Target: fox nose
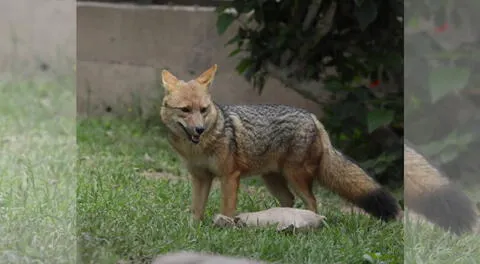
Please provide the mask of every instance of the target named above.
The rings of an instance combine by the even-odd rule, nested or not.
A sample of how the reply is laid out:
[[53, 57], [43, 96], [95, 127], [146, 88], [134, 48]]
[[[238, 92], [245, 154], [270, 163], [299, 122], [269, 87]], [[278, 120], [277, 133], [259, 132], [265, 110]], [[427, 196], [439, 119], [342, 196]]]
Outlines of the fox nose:
[[203, 127], [195, 127], [195, 129], [194, 129], [197, 134], [200, 135], [205, 131], [205, 128]]

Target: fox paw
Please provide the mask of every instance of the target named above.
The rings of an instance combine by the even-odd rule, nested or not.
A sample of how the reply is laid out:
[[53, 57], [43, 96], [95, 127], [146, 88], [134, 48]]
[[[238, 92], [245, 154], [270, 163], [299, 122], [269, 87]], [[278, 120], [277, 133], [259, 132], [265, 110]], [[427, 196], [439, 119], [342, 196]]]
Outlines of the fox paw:
[[214, 226], [221, 227], [235, 227], [236, 225], [235, 220], [232, 218], [224, 215], [218, 214], [213, 217], [213, 222]]

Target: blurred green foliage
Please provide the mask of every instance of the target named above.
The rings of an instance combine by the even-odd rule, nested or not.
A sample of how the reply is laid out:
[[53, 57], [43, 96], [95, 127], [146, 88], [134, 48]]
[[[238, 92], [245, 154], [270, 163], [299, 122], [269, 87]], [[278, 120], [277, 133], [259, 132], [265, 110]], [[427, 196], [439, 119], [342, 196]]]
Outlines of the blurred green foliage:
[[405, 138], [415, 146], [436, 165], [440, 166], [443, 171], [451, 178], [461, 179], [468, 182], [478, 182], [480, 167], [477, 156], [480, 145], [480, 88], [479, 84], [480, 76], [477, 72], [480, 70], [480, 33], [478, 26], [480, 18], [477, 14], [480, 7], [480, 2], [475, 0], [447, 1], [416, 1], [410, 0], [405, 2], [405, 88], [405, 118], [407, 122], [405, 126]]

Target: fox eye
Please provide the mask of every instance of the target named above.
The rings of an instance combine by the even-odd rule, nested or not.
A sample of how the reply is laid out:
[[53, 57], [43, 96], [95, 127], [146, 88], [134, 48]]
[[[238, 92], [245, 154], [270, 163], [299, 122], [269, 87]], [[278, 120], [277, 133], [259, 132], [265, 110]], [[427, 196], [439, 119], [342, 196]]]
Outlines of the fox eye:
[[202, 114], [206, 112], [207, 111], [207, 107], [202, 107], [200, 110], [200, 111]]
[[190, 112], [190, 108], [186, 107], [183, 107], [179, 109], [181, 110], [181, 111], [186, 113]]

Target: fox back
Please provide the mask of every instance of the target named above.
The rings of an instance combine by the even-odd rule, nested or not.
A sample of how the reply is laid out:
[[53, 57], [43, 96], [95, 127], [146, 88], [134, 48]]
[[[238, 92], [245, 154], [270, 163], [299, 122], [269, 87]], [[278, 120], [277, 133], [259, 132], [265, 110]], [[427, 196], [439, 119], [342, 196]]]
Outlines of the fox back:
[[283, 105], [268, 105], [252, 105], [218, 106], [222, 114], [225, 133], [231, 152], [247, 160], [255, 170], [260, 170], [259, 166], [263, 166], [262, 172], [275, 171], [281, 170], [281, 165], [290, 162], [304, 162], [308, 157], [310, 148], [317, 140], [317, 129], [313, 118], [311, 114], [305, 110]]

